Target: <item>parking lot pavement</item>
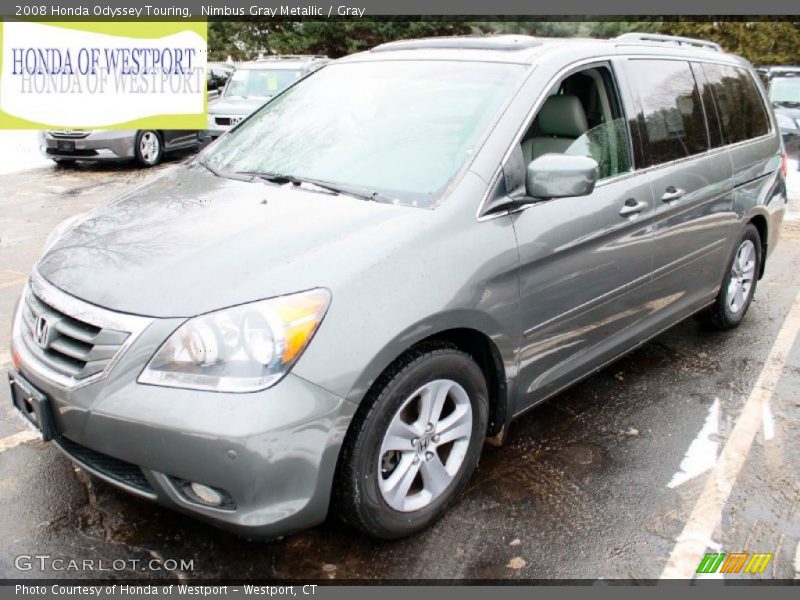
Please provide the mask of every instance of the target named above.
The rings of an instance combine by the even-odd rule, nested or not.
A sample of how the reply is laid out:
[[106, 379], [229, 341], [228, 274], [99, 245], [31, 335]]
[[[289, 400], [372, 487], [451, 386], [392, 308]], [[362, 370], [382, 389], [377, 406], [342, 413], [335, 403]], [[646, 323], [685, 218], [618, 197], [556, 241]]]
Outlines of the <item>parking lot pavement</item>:
[[[505, 447], [485, 449], [479, 469], [466, 491], [437, 525], [411, 538], [392, 543], [371, 541], [333, 519], [314, 529], [272, 542], [250, 542], [129, 496], [77, 470], [51, 446], [31, 439], [11, 413], [6, 387], [0, 383], [0, 515], [0, 574], [4, 577], [91, 577], [110, 573], [93, 570], [18, 570], [20, 555], [46, 554], [54, 558], [102, 561], [106, 568], [121, 567], [114, 576], [177, 580], [222, 577], [249, 578], [653, 578], [692, 572], [706, 550], [774, 553], [763, 574], [734, 577], [795, 578], [800, 570], [800, 345], [795, 334], [800, 318], [800, 203], [793, 204], [784, 226], [783, 239], [770, 262], [744, 325], [728, 334], [704, 331], [691, 318], [513, 424]], [[12, 307], [49, 231], [63, 219], [97, 205], [154, 173], [126, 167], [51, 168], [0, 177], [0, 284], [0, 372], [8, 368], [8, 341]], [[169, 560], [194, 561], [173, 571]]]

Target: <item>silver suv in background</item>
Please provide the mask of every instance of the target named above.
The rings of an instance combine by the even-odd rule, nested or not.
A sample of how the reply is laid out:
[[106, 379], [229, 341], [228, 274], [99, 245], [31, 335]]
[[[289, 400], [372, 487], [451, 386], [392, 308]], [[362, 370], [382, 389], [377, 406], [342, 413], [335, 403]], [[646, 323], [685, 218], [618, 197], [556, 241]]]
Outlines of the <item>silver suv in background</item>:
[[11, 394], [17, 410], [73, 461], [122, 489], [251, 537], [281, 535], [322, 522], [329, 509], [374, 537], [395, 538], [418, 531], [438, 518], [466, 486], [488, 437], [501, 444], [514, 419], [692, 314], [714, 329], [733, 329], [744, 319], [776, 243], [786, 206], [785, 164], [777, 125], [755, 71], [747, 62], [705, 41], [641, 34], [606, 40], [549, 40], [520, 36], [415, 40], [392, 43], [337, 61], [280, 94], [190, 162], [62, 227], [51, 236], [16, 309], [12, 340]]
[[769, 98], [772, 104], [784, 143], [784, 147], [789, 155], [796, 158], [800, 155], [800, 67], [784, 66], [759, 68], [759, 72], [765, 81]]
[[281, 55], [267, 57], [238, 65], [228, 80], [226, 85], [219, 98], [208, 105], [208, 127], [205, 134], [213, 140], [259, 108], [271, 98], [310, 73], [320, 68], [329, 62], [326, 56], [306, 55]]

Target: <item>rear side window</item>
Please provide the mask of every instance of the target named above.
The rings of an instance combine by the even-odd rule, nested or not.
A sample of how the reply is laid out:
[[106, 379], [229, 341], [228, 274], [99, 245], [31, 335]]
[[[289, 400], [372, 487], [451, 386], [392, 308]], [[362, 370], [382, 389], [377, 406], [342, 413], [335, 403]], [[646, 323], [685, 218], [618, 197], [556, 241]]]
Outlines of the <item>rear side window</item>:
[[710, 83], [705, 74], [702, 64], [696, 63], [692, 63], [692, 70], [701, 93], [704, 108], [707, 121], [710, 146], [714, 149], [726, 145], [722, 135], [722, 130], [711, 83]]
[[702, 102], [689, 62], [665, 60], [636, 60], [629, 61], [631, 80], [637, 89], [641, 105], [645, 136], [645, 146], [648, 166], [668, 162], [704, 152], [708, 149], [708, 138]]
[[726, 65], [708, 64], [701, 65], [711, 88], [720, 123], [724, 144], [730, 144], [740, 142], [767, 134], [769, 130], [769, 123], [766, 110], [761, 96], [752, 77], [747, 70]]

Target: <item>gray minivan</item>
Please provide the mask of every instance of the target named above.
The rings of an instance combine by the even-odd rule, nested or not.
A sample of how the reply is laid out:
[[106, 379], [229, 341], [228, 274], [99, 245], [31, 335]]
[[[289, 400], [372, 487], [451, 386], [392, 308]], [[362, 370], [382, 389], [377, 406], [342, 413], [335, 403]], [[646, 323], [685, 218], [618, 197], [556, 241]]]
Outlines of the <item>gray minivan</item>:
[[320, 523], [331, 508], [346, 521], [375, 537], [396, 538], [426, 527], [464, 489], [487, 439], [500, 444], [515, 418], [695, 312], [709, 325], [725, 330], [741, 323], [776, 242], [787, 202], [780, 136], [752, 66], [706, 41], [630, 33], [612, 40], [546, 40], [520, 36], [415, 40], [386, 44], [331, 64], [281, 93], [199, 156], [53, 232], [20, 300], [13, 329], [11, 386], [15, 406], [32, 425], [82, 468], [130, 492], [248, 536], [276, 536]]

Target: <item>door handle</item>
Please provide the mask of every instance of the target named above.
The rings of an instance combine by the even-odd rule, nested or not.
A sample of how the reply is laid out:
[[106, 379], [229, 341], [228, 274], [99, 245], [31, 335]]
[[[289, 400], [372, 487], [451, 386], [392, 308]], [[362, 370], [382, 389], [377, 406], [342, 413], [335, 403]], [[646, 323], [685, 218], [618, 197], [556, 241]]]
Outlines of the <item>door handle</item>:
[[643, 201], [638, 201], [633, 198], [628, 198], [625, 202], [622, 208], [619, 213], [621, 216], [626, 217], [637, 214], [646, 208], [647, 208], [648, 204]]
[[680, 199], [685, 193], [685, 190], [678, 188], [674, 186], [668, 186], [666, 189], [664, 195], [660, 198], [664, 202], [669, 202]]

